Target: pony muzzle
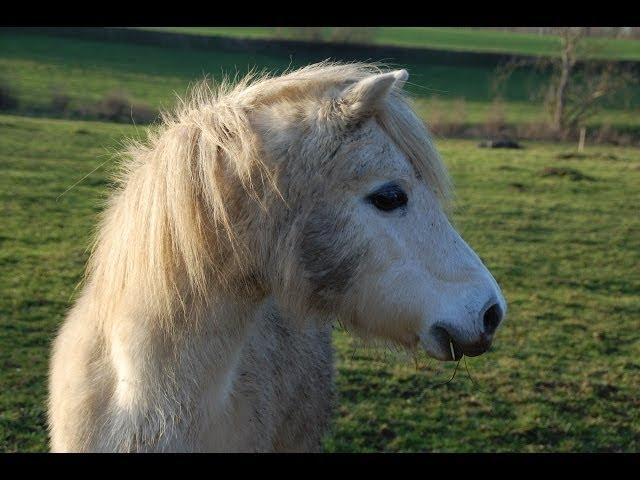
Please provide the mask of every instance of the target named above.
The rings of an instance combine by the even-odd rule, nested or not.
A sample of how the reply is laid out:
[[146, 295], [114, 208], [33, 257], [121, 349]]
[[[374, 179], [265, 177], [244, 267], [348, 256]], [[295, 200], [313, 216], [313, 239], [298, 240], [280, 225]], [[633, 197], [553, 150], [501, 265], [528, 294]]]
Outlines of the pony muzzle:
[[480, 316], [475, 322], [475, 326], [481, 326], [472, 330], [462, 329], [453, 323], [445, 322], [438, 322], [429, 328], [429, 335], [437, 346], [437, 352], [430, 352], [437, 358], [444, 361], [456, 361], [465, 356], [472, 357], [481, 355], [490, 349], [496, 331], [504, 316], [504, 309], [496, 302], [483, 309]]

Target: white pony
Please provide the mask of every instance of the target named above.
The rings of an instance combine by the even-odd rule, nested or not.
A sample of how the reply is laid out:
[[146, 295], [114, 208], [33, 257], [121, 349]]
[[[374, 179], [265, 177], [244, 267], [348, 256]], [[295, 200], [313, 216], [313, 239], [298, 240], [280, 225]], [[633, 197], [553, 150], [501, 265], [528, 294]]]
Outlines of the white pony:
[[400, 89], [408, 77], [406, 70], [384, 71], [369, 64], [335, 64], [324, 62], [277, 77], [247, 77], [234, 86], [224, 83], [212, 91], [202, 85], [175, 115], [166, 116], [145, 142], [131, 146], [120, 185], [104, 214], [81, 293], [55, 340], [51, 363], [48, 417], [52, 451], [305, 451], [318, 450], [331, 413], [332, 370], [331, 327], [336, 320], [363, 337], [390, 340], [409, 349], [421, 348], [440, 361], [486, 352], [507, 307], [495, 279], [450, 224], [445, 213], [449, 186], [447, 174], [422, 122], [410, 108]]

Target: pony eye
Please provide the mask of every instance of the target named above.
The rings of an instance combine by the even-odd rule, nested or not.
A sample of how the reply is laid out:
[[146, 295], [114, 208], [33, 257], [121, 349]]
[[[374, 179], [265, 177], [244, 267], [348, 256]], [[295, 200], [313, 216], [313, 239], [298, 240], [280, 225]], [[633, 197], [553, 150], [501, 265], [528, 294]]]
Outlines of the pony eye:
[[368, 201], [372, 203], [377, 209], [384, 211], [390, 211], [406, 205], [408, 201], [408, 198], [405, 192], [396, 184], [388, 184], [368, 196]]

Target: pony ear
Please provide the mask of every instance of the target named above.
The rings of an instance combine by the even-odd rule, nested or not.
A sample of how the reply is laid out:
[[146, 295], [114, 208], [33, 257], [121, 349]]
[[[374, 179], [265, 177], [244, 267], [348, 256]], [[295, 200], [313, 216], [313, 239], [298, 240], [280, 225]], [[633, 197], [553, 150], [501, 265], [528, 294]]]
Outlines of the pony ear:
[[391, 89], [395, 85], [398, 89], [402, 88], [408, 77], [407, 71], [403, 69], [387, 73], [372, 75], [361, 80], [345, 89], [340, 98], [341, 102], [348, 117], [352, 119], [361, 119], [374, 114], [380, 103], [384, 100]]
[[391, 73], [394, 73], [396, 77], [395, 87], [399, 90], [401, 90], [404, 86], [409, 76], [407, 70], [403, 69], [399, 70], [397, 70]]

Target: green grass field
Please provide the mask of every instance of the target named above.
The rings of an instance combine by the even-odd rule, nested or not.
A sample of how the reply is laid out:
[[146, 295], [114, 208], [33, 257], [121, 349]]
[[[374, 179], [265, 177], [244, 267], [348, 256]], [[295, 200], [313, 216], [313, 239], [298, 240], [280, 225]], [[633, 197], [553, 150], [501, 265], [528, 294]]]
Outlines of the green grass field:
[[[484, 30], [464, 28], [412, 27], [378, 27], [373, 29], [371, 43], [378, 45], [385, 45], [459, 51], [490, 52], [537, 56], [557, 55], [561, 49], [559, 36], [515, 33], [493, 30]], [[292, 38], [292, 33], [286, 29], [279, 29], [272, 27], [143, 27], [149, 30], [165, 31], [198, 35], [208, 35], [229, 36], [239, 38]], [[631, 39], [589, 38], [587, 42], [587, 48], [592, 58], [623, 60], [640, 60], [640, 41]], [[329, 27], [324, 37], [329, 37]]]
[[[21, 104], [15, 113], [31, 115], [47, 109], [55, 92], [67, 93], [71, 98], [71, 107], [101, 99], [107, 93], [116, 90], [126, 91], [134, 100], [145, 102], [154, 107], [170, 107], [175, 101], [175, 94], [184, 94], [189, 85], [207, 75], [219, 79], [223, 72], [232, 76], [237, 73], [241, 75], [254, 68], [280, 72], [289, 67], [297, 67], [324, 59], [304, 52], [293, 52], [292, 56], [218, 51], [213, 52], [139, 45], [131, 45], [38, 35], [24, 35], [0, 31], [0, 77], [13, 87]], [[428, 122], [431, 118], [445, 116], [456, 122], [480, 124], [491, 115], [493, 67], [448, 66], [417, 63], [397, 65], [411, 72], [408, 89], [416, 99], [419, 112]], [[531, 94], [543, 84], [544, 76], [531, 72], [516, 72], [506, 86], [504, 93], [504, 116], [507, 123], [526, 123], [543, 121], [547, 114], [540, 100], [532, 99]], [[607, 124], [615, 127], [640, 128], [640, 84], [633, 89], [632, 108], [623, 108], [622, 104], [612, 105], [589, 122], [594, 126]], [[456, 108], [463, 101], [464, 109]], [[433, 101], [437, 97], [436, 108]]]
[[[467, 361], [473, 383], [461, 363], [456, 378], [444, 386], [455, 366], [421, 359], [418, 364], [400, 354], [362, 347], [347, 334], [336, 330], [339, 406], [324, 447], [328, 451], [637, 451], [640, 447], [640, 396], [640, 215], [640, 156], [637, 149], [614, 147], [588, 147], [583, 158], [558, 158], [573, 147], [561, 144], [526, 143], [524, 151], [479, 150], [472, 141], [440, 140], [438, 144], [458, 188], [454, 219], [461, 232], [494, 273], [509, 303], [509, 314], [490, 353]], [[0, 246], [0, 451], [43, 451], [47, 448], [44, 422], [47, 363], [51, 338], [70, 305], [86, 259], [90, 236], [109, 187], [108, 174], [114, 170], [111, 154], [126, 136], [144, 135], [144, 130], [117, 124], [29, 118], [0, 114], [0, 196], [2, 212]], [[93, 89], [92, 80], [103, 77], [106, 67], [83, 66], [87, 48], [80, 42], [77, 61], [55, 62], [43, 54], [27, 59], [2, 51], [2, 61], [32, 71], [67, 76], [68, 83], [86, 83], [85, 92]], [[115, 55], [110, 61], [116, 78], [136, 79], [130, 85], [149, 83], [149, 95], [162, 95], [164, 79], [173, 79], [178, 87], [197, 61], [185, 58], [186, 68], [175, 73], [168, 59], [161, 76], [149, 75], [144, 66], [151, 59], [140, 55], [138, 71], [116, 66], [133, 60]], [[578, 170], [573, 176], [541, 175], [549, 167]], [[67, 192], [70, 187], [97, 167], [96, 171]]]

